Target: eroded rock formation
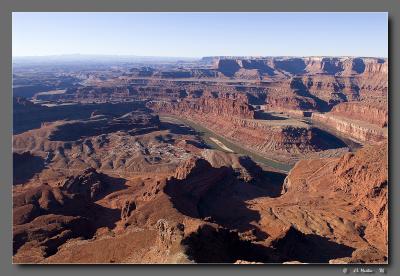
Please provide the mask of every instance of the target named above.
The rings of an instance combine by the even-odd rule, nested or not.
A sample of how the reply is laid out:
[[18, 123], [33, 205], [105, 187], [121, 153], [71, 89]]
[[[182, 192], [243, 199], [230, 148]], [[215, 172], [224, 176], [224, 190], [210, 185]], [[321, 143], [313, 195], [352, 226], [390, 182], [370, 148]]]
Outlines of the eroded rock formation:
[[[14, 98], [13, 259], [15, 263], [327, 263], [386, 263], [388, 259], [388, 186], [387, 135], [388, 116], [387, 103], [387, 60], [375, 58], [319, 57], [296, 58], [286, 57], [210, 57], [188, 64], [141, 65], [136, 68], [100, 69], [69, 73], [77, 83], [66, 88], [53, 81], [68, 78], [57, 75], [44, 76], [45, 81], [58, 90], [38, 93], [33, 97], [36, 104], [23, 98]], [[323, 125], [363, 144], [361, 149], [355, 152], [330, 132], [322, 131]], [[287, 174], [265, 163], [262, 156], [296, 165]], [[208, 142], [207, 137], [190, 126], [193, 122], [213, 135], [215, 145]], [[15, 80], [22, 83], [27, 80], [18, 75]], [[235, 153], [242, 149], [247, 155]]]
[[100, 175], [93, 169], [87, 169], [81, 175], [67, 180], [59, 187], [53, 187], [47, 184], [37, 185], [30, 185], [14, 195], [13, 200], [13, 218], [14, 222], [13, 239], [14, 242], [13, 247], [15, 254], [21, 248], [24, 253], [17, 258], [23, 260], [31, 250], [35, 253], [24, 261], [31, 261], [35, 262], [43, 257], [49, 256], [57, 252], [57, 248], [63, 244], [68, 240], [78, 238], [88, 238], [92, 237], [97, 227], [97, 223], [94, 218], [99, 211], [98, 207], [94, 203], [94, 196], [98, 196], [100, 187], [104, 189], [106, 179], [99, 180]]
[[172, 114], [180, 117], [189, 119], [206, 127], [218, 134], [242, 145], [242, 141], [246, 141], [243, 146], [270, 157], [275, 156], [279, 152], [278, 160], [284, 160], [292, 163], [305, 154], [336, 148], [346, 147], [341, 141], [318, 129], [311, 127], [304, 123], [298, 122], [293, 122], [260, 120], [254, 119], [255, 115], [249, 106], [246, 99], [242, 97], [235, 97], [233, 100], [229, 98], [214, 99], [210, 96], [203, 96], [199, 98], [185, 100], [176, 103], [166, 102], [150, 102], [148, 106], [158, 112], [165, 114]]
[[345, 117], [369, 123], [374, 124], [381, 127], [388, 127], [388, 111], [386, 106], [379, 105], [365, 104], [360, 103], [356, 102], [348, 102], [346, 103], [342, 103], [337, 105], [332, 109], [331, 114]]
[[312, 113], [312, 119], [317, 122], [328, 126], [342, 133], [347, 135], [357, 141], [368, 144], [373, 143], [377, 143], [383, 141], [388, 138], [387, 128], [383, 128], [367, 122], [358, 120], [354, 120], [350, 119], [346, 116], [341, 114], [336, 116], [337, 112], [329, 112], [324, 114], [316, 113]]
[[[315, 232], [330, 238], [336, 236], [335, 240], [353, 248], [352, 255], [340, 260], [347, 262], [359, 262], [362, 254], [366, 259], [375, 257], [375, 261], [385, 262], [388, 256], [387, 199], [388, 172], [387, 159], [387, 142], [372, 146], [367, 146], [354, 153], [349, 153], [339, 158], [320, 160], [304, 160], [299, 162], [289, 174], [285, 181], [281, 202], [303, 202], [294, 210], [290, 211], [285, 208], [272, 208], [274, 214], [281, 222], [290, 221], [303, 233]], [[300, 214], [306, 218], [299, 219]]]

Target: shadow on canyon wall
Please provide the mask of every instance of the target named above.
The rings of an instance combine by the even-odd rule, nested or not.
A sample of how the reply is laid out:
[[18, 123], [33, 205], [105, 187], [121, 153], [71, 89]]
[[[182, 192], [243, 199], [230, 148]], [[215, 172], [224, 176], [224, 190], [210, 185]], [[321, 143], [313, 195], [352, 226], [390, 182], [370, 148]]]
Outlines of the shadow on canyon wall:
[[[95, 176], [90, 176], [84, 179], [74, 178], [84, 183], [75, 183], [78, 190], [73, 193], [68, 192], [66, 188], [62, 186], [58, 187], [52, 187], [46, 184], [38, 186], [23, 193], [13, 197], [13, 203], [14, 207], [13, 212], [14, 225], [13, 238], [13, 252], [16, 253], [21, 246], [28, 242], [41, 243], [44, 247], [47, 256], [54, 255], [57, 251], [59, 246], [65, 243], [69, 239], [79, 237], [86, 239], [92, 238], [97, 229], [104, 227], [113, 229], [121, 218], [121, 209], [114, 209], [102, 206], [94, 201], [101, 199], [114, 192], [122, 190], [127, 188], [125, 179], [112, 177], [104, 174], [100, 174], [101, 183], [102, 189], [96, 197], [90, 198], [87, 193], [89, 188], [94, 187], [85, 187]], [[99, 187], [99, 183], [94, 183], [95, 187]]]
[[21, 154], [13, 152], [13, 185], [20, 184], [24, 183], [28, 181], [36, 174], [41, 172], [45, 167], [44, 159], [42, 157], [33, 155], [29, 152], [25, 152]]
[[204, 171], [201, 171], [196, 174], [189, 174], [187, 178], [182, 180], [174, 179], [168, 181], [164, 190], [170, 197], [173, 204], [176, 209], [185, 215], [195, 218], [205, 219], [230, 229], [236, 229], [243, 232], [250, 231], [260, 240], [267, 238], [267, 234], [250, 223], [261, 219], [260, 214], [256, 211], [248, 208], [246, 201], [260, 197], [276, 197], [280, 195], [285, 175], [280, 173], [265, 171], [260, 168], [256, 163], [249, 158], [245, 158], [240, 161], [248, 176], [252, 179], [248, 181], [241, 179], [240, 172], [227, 167], [214, 168], [205, 166]]
[[292, 228], [286, 233], [286, 235], [271, 247], [267, 247], [260, 244], [255, 244], [249, 241], [242, 240], [237, 232], [224, 228], [219, 228], [209, 225], [202, 225], [197, 231], [192, 233], [181, 241], [186, 253], [190, 259], [198, 263], [233, 263], [239, 260], [251, 262], [274, 263], [279, 263], [291, 261], [298, 261], [304, 263], [328, 263], [329, 260], [346, 257], [350, 257], [355, 248], [333, 242], [323, 237], [315, 235], [306, 235]]
[[132, 102], [128, 103], [122, 103], [84, 104], [80, 104], [49, 107], [33, 105], [34, 112], [32, 112], [31, 108], [20, 108], [15, 102], [13, 109], [13, 134], [18, 134], [32, 129], [39, 128], [43, 122], [51, 122], [59, 120], [73, 120], [88, 119], [95, 110], [106, 114], [111, 114], [114, 116], [121, 116], [133, 110], [144, 110], [150, 112], [145, 106], [144, 102]]
[[255, 111], [254, 118], [254, 119], [269, 120], [287, 120], [288, 118], [280, 116], [277, 116], [266, 112], [260, 111]]

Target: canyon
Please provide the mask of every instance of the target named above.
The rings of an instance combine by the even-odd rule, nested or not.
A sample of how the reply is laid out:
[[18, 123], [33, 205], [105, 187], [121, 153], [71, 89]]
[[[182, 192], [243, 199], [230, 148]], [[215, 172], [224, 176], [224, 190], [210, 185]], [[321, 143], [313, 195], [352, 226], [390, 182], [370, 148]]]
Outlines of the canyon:
[[388, 59], [355, 57], [231, 57], [225, 56], [186, 61], [115, 63], [96, 65], [69, 64], [56, 71], [51, 68], [14, 66], [13, 129], [13, 263], [236, 263], [241, 264], [264, 263], [387, 263], [389, 258], [388, 215]]
[[170, 114], [197, 122], [201, 122], [202, 125], [216, 133], [236, 143], [242, 144], [242, 140], [247, 142], [242, 145], [251, 150], [256, 151], [264, 156], [276, 159], [280, 161], [291, 163], [295, 162], [310, 153], [322, 152], [326, 150], [337, 149], [345, 147], [344, 143], [330, 134], [316, 128], [311, 127], [303, 122], [295, 120], [259, 120], [255, 119], [257, 113], [252, 108], [245, 99], [240, 99], [240, 97], [233, 99], [220, 96], [216, 99], [206, 94], [200, 98], [189, 100], [183, 100], [177, 103], [163, 102], [149, 102], [148, 107], [162, 114]]

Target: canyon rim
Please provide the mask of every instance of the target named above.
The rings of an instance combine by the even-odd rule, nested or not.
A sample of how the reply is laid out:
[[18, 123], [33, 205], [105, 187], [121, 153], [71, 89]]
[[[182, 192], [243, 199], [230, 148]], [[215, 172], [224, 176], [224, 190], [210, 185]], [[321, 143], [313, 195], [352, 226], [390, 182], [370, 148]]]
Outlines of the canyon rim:
[[[74, 55], [15, 57], [13, 61], [13, 174], [12, 192], [13, 202], [13, 262], [17, 264], [114, 263], [134, 264], [151, 263], [219, 263], [242, 264], [269, 263], [385, 264], [389, 261], [388, 208], [388, 130], [389, 126], [388, 93], [388, 58], [379, 56], [331, 55], [232, 55], [228, 54], [197, 57], [168, 57], [120, 55]], [[151, 21], [162, 15], [150, 13]], [[246, 45], [250, 43], [244, 39], [235, 43]], [[258, 16], [272, 16], [261, 12]], [[122, 16], [138, 16], [129, 13]]]

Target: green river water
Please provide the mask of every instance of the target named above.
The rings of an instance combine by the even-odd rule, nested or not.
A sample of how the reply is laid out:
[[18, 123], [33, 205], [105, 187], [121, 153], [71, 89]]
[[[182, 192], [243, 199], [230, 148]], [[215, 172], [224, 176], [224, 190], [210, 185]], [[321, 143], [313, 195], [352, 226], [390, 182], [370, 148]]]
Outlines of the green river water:
[[264, 165], [272, 167], [281, 171], [287, 172], [294, 166], [289, 164], [288, 164], [269, 159], [257, 154], [227, 140], [223, 137], [200, 125], [192, 121], [178, 117], [170, 115], [166, 116], [160, 116], [160, 121], [180, 123], [188, 126], [197, 132], [198, 134], [209, 147], [213, 149], [216, 149], [227, 152], [209, 138], [212, 137], [216, 138], [226, 146], [236, 153], [249, 156], [255, 161]]
[[[250, 157], [257, 162], [274, 168], [284, 172], [288, 172], [295, 165], [292, 165], [267, 158], [253, 151], [247, 149], [241, 146], [236, 143], [232, 143], [223, 137], [208, 129], [190, 120], [179, 117], [172, 115], [167, 115], [163, 116], [160, 116], [160, 121], [171, 122], [185, 125], [196, 131], [197, 133], [208, 146], [213, 149], [216, 149], [227, 152], [213, 141], [209, 138], [212, 137], [217, 138], [221, 142], [227, 147], [233, 151], [238, 154], [246, 155]], [[314, 122], [310, 119], [306, 119], [307, 123], [323, 130], [333, 135], [338, 138], [342, 141], [348, 146], [351, 151], [357, 150], [361, 145], [345, 137], [336, 131], [333, 130]]]

